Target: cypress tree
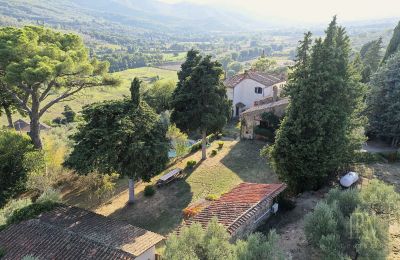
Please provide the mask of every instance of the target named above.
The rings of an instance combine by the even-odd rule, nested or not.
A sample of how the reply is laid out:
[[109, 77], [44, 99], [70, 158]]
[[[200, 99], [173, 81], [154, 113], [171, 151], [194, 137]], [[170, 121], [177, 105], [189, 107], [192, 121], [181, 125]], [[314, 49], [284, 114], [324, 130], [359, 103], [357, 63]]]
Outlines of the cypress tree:
[[286, 91], [291, 101], [286, 115], [278, 131], [275, 144], [270, 148], [270, 157], [272, 165], [280, 177], [289, 184], [294, 191], [300, 191], [319, 188], [330, 175], [350, 160], [351, 154], [360, 143], [360, 137], [355, 135], [355, 129], [359, 127], [362, 122], [352, 122], [360, 106], [363, 90], [349, 62], [349, 40], [344, 29], [336, 24], [335, 17], [326, 31], [325, 39], [318, 38], [311, 48], [311, 34], [307, 33], [299, 46], [296, 64], [293, 72], [290, 76]]
[[383, 61], [384, 62], [399, 49], [400, 41], [400, 20], [397, 26], [396, 26], [394, 30], [393, 35], [386, 50], [386, 52], [384, 56]]

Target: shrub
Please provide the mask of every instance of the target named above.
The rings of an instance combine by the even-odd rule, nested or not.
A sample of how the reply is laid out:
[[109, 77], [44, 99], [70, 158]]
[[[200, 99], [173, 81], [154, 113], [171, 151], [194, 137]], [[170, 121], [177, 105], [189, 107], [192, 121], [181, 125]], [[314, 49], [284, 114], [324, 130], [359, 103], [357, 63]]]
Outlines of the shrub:
[[222, 149], [224, 145], [224, 142], [223, 141], [219, 141], [218, 144], [218, 149]]
[[153, 185], [147, 185], [146, 187], [145, 185], [144, 192], [144, 196], [149, 197], [154, 195], [156, 191]]
[[218, 150], [213, 149], [211, 152], [211, 156], [216, 156], [218, 152], [216, 151]]
[[381, 154], [377, 153], [363, 152], [359, 151], [354, 153], [353, 160], [354, 163], [365, 163], [370, 164], [374, 163], [381, 162], [383, 161], [383, 157]]
[[351, 238], [356, 240], [356, 244], [355, 247], [357, 252], [362, 259], [386, 259], [388, 252], [389, 236], [387, 223], [385, 223], [376, 216], [372, 215], [368, 213], [357, 210], [352, 214], [350, 224], [350, 230]]
[[198, 163], [194, 160], [190, 160], [188, 161], [187, 162], [186, 167], [187, 169], [191, 169], [195, 167], [194, 166]]
[[[200, 141], [198, 142], [197, 142], [190, 147], [190, 152], [195, 152], [201, 149], [202, 147], [202, 142]], [[221, 137], [221, 135], [219, 134], [212, 134], [208, 136], [207, 137], [207, 142], [210, 143], [211, 143], [217, 139], [220, 139]]]
[[397, 161], [399, 159], [398, 154], [398, 152], [380, 152], [382, 153], [378, 153], [383, 157], [390, 163], [393, 163]]
[[7, 220], [7, 225], [18, 223], [25, 220], [31, 219], [36, 217], [40, 214], [51, 210], [60, 204], [49, 201], [45, 201], [38, 203], [34, 203], [22, 208], [15, 210]]
[[209, 201], [213, 201], [218, 200], [219, 196], [215, 194], [210, 194], [205, 197], [205, 199]]
[[361, 204], [361, 208], [372, 214], [375, 214], [387, 220], [400, 219], [400, 195], [395, 191], [394, 186], [386, 184], [383, 182], [375, 179], [371, 181], [369, 185], [362, 189], [360, 193]]
[[254, 134], [262, 136], [266, 138], [267, 140], [272, 141], [274, 140], [274, 134], [273, 130], [267, 128], [259, 127], [261, 126], [257, 126], [255, 127], [254, 128]]
[[319, 242], [319, 247], [321, 251], [324, 255], [323, 259], [330, 260], [335, 260], [346, 259], [342, 252], [343, 250], [341, 243], [340, 238], [337, 234], [330, 234], [322, 236]]
[[327, 195], [326, 200], [328, 204], [332, 205], [336, 203], [344, 217], [349, 217], [357, 207], [358, 206], [360, 202], [360, 198], [359, 193], [356, 189], [349, 189], [342, 191], [337, 188], [330, 190], [328, 194]]
[[16, 200], [11, 200], [6, 204], [4, 208], [0, 209], [0, 225], [4, 225], [7, 223], [7, 219], [13, 214], [13, 212], [19, 209], [23, 208], [32, 204], [32, 201], [29, 199], [20, 199]]
[[57, 203], [57, 202], [61, 202], [61, 195], [59, 191], [51, 188], [42, 193], [39, 197], [36, 202], [40, 203], [42, 202], [49, 201]]
[[236, 250], [237, 254], [237, 259], [241, 260], [271, 259], [276, 260], [280, 259], [284, 260], [284, 255], [282, 251], [278, 245], [279, 237], [273, 229], [267, 236], [260, 233], [256, 233], [252, 234], [248, 237], [246, 241], [238, 241]]
[[316, 206], [313, 212], [306, 215], [305, 220], [305, 232], [307, 239], [313, 246], [318, 247], [322, 237], [332, 234], [337, 235], [338, 231], [338, 221], [336, 217], [337, 205], [329, 205], [325, 202], [319, 202]]
[[102, 199], [110, 197], [114, 193], [116, 185], [116, 181], [119, 179], [119, 175], [115, 173], [103, 175], [93, 172], [87, 175], [81, 176], [79, 180], [80, 188], [89, 191], [90, 196], [89, 199], [92, 199], [92, 194], [96, 195], [97, 199]]

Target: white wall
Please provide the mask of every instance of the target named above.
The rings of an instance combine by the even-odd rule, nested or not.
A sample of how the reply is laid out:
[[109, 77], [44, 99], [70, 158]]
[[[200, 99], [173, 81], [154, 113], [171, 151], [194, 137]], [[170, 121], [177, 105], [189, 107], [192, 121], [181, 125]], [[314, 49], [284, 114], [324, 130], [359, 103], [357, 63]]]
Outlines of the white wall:
[[[273, 86], [267, 87], [260, 83], [251, 79], [245, 79], [238, 83], [230, 94], [228, 88], [228, 98], [234, 101], [232, 103], [232, 108], [235, 114], [236, 108], [236, 104], [240, 102], [247, 106], [243, 109], [247, 109], [254, 106], [254, 102], [261, 100], [265, 98], [273, 95]], [[255, 88], [260, 86], [263, 90], [263, 93], [259, 94], [255, 93]]]
[[155, 260], [155, 256], [156, 252], [155, 246], [154, 246], [150, 248], [144, 252], [139, 256], [134, 259], [136, 260]]

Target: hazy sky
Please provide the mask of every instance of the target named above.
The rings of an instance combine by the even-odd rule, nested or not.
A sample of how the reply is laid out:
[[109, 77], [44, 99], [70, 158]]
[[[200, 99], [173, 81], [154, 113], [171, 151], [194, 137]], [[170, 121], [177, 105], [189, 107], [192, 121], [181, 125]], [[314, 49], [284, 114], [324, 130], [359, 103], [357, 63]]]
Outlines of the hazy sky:
[[343, 21], [349, 21], [371, 19], [376, 19], [394, 17], [400, 17], [400, 0], [159, 0], [172, 3], [181, 2], [192, 2], [200, 4], [211, 4], [221, 6], [233, 7], [238, 11], [245, 12], [258, 17], [262, 16], [266, 17], [296, 21], [324, 23], [329, 21], [334, 14], [337, 14], [339, 19]]

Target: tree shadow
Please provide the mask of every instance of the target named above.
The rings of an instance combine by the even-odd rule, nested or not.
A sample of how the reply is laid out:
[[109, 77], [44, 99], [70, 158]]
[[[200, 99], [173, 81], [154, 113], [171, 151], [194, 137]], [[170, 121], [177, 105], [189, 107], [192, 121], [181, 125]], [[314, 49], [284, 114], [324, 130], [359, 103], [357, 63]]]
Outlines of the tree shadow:
[[171, 232], [180, 225], [183, 219], [182, 210], [187, 207], [192, 200], [193, 194], [190, 186], [184, 179], [179, 179], [160, 188], [157, 188], [156, 193], [151, 197], [145, 197], [143, 191], [136, 195], [136, 200], [134, 204], [128, 204], [109, 215], [109, 217], [124, 221], [133, 225], [158, 233], [165, 235]]
[[279, 180], [277, 176], [270, 167], [266, 159], [260, 156], [260, 151], [267, 143], [261, 141], [255, 140], [241, 140], [233, 146], [229, 152], [221, 161], [221, 163], [231, 170], [241, 178], [244, 182], [265, 183], [279, 183]]

